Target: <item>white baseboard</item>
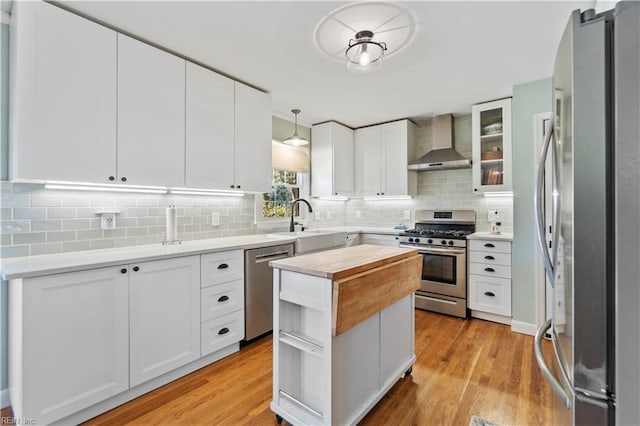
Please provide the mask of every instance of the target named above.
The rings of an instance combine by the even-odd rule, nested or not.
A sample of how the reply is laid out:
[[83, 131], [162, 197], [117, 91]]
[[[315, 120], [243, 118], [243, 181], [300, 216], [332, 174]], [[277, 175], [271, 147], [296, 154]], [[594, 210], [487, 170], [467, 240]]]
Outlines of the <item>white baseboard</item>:
[[530, 335], [534, 336], [538, 328], [536, 324], [512, 320], [511, 324], [511, 328], [512, 332]]
[[9, 406], [10, 405], [9, 390], [7, 389], [2, 389], [0, 392], [0, 408], [5, 408]]
[[507, 325], [510, 325], [512, 321], [511, 317], [499, 315], [491, 313], [481, 311], [471, 310], [471, 316], [475, 318], [486, 320]]

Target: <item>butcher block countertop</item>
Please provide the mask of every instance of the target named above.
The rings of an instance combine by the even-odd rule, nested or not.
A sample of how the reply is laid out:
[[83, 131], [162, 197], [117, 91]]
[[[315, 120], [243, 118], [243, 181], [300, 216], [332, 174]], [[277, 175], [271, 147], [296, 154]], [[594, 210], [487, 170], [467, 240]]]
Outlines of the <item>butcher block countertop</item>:
[[370, 245], [361, 245], [327, 251], [273, 261], [268, 264], [274, 268], [326, 278], [336, 281], [359, 273], [417, 255], [419, 251], [415, 249]]

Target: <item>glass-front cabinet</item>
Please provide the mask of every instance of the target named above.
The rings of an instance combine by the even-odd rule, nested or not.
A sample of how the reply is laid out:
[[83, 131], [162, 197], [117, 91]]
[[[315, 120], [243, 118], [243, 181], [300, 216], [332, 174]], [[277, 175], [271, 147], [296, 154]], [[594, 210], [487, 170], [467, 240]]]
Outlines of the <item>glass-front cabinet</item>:
[[472, 131], [473, 175], [473, 191], [477, 194], [482, 194], [490, 192], [505, 192], [512, 191], [511, 142], [511, 98], [479, 104], [472, 106]]

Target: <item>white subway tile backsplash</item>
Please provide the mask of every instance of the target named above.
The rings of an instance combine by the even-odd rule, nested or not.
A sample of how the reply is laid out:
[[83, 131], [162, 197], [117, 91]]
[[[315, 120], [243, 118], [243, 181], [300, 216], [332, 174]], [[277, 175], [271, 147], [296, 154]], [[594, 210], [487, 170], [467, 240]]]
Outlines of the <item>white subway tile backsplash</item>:
[[13, 209], [11, 208], [7, 208], [4, 207], [0, 208], [0, 220], [12, 220], [13, 218]]
[[143, 236], [148, 235], [148, 228], [146, 227], [129, 227], [131, 228], [127, 228], [127, 236]]
[[31, 207], [62, 207], [62, 197], [56, 196], [32, 195], [31, 198]]
[[2, 221], [0, 225], [0, 233], [7, 234], [15, 233], [20, 232], [28, 232], [30, 227], [30, 221], [26, 220], [12, 220], [10, 221]]
[[0, 245], [3, 246], [8, 246], [12, 245], [12, 234], [0, 234]]
[[85, 196], [62, 196], [62, 207], [89, 207], [91, 204], [91, 199]]
[[56, 243], [34, 244], [31, 245], [31, 255], [39, 255], [48, 254], [61, 253], [63, 250], [63, 243], [57, 242]]
[[90, 241], [90, 248], [93, 249], [97, 249], [114, 248], [115, 246], [115, 240], [113, 239], [102, 239], [98, 240], [94, 240]]
[[46, 232], [33, 232], [29, 233], [13, 233], [13, 244], [25, 244], [44, 243], [46, 240]]
[[46, 242], [58, 242], [71, 241], [76, 240], [76, 231], [56, 231], [52, 232], [46, 232]]
[[137, 225], [140, 226], [153, 226], [157, 225], [158, 221], [158, 218], [154, 217], [138, 217], [137, 220]]
[[30, 197], [27, 195], [3, 194], [1, 198], [0, 204], [4, 207], [29, 207], [30, 203]]
[[130, 237], [128, 238], [119, 238], [114, 240], [114, 246], [117, 247], [125, 247], [138, 245], [138, 241], [136, 237]]
[[100, 229], [92, 229], [88, 230], [80, 230], [76, 231], [77, 238], [75, 239], [80, 240], [90, 240], [102, 238], [102, 230]]
[[18, 246], [4, 246], [0, 247], [0, 256], [3, 258], [17, 257], [28, 256], [30, 252], [30, 248], [28, 245]]
[[90, 242], [88, 241], [75, 241], [71, 242], [64, 242], [63, 245], [63, 252], [81, 251], [90, 249]]
[[[114, 229], [111, 229], [103, 230], [103, 237], [106, 238], [112, 238], [125, 237], [126, 235], [126, 229], [124, 228], [118, 228]], [[116, 223], [118, 223], [117, 220]]]
[[76, 218], [76, 208], [64, 207], [59, 208], [47, 208], [47, 219], [59, 219], [72, 218]]
[[31, 231], [60, 231], [62, 228], [62, 220], [31, 220]]
[[90, 220], [88, 219], [64, 219], [62, 223], [62, 229], [64, 230], [68, 230], [89, 229], [90, 227]]

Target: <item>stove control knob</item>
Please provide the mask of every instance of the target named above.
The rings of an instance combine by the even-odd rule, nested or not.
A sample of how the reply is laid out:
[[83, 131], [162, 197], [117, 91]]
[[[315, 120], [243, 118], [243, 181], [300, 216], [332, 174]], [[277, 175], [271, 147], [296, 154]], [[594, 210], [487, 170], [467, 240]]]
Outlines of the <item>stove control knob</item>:
[[446, 245], [447, 241], [446, 243], [446, 240], [442, 240], [441, 243], [442, 245]]
[[415, 243], [419, 243], [420, 241], [420, 239], [419, 238], [415, 238], [414, 242], [415, 240]]
[[434, 242], [433, 241], [432, 239], [428, 239], [427, 242], [428, 243], [430, 244]]
[[451, 240], [449, 240], [448, 243], [448, 245], [453, 246], [454, 244], [455, 243]]
[[410, 242], [410, 243], [414, 241], [413, 238], [409, 237], [411, 238], [408, 238], [408, 242]]

